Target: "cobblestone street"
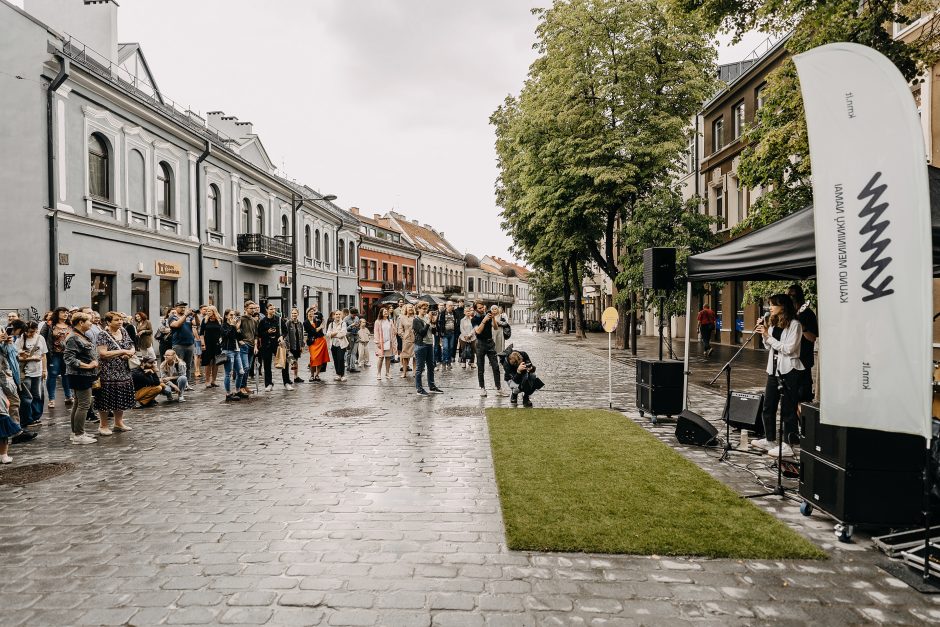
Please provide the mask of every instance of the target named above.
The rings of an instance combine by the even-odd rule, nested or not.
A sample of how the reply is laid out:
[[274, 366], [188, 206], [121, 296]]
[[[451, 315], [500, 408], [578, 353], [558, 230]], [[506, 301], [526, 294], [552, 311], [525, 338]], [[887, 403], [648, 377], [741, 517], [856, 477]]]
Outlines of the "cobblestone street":
[[[483, 407], [508, 406], [508, 398], [479, 398], [475, 375], [459, 369], [437, 376], [445, 395], [416, 397], [412, 379], [375, 382], [373, 365], [345, 383], [301, 384], [293, 393], [278, 387], [247, 402], [223, 405], [221, 393], [195, 392], [186, 403], [130, 412], [134, 432], [101, 439], [96, 446], [69, 446], [66, 409], [57, 407], [36, 441], [10, 449], [16, 465], [63, 460], [77, 465], [69, 474], [0, 492], [0, 577], [3, 581], [1, 625], [244, 624], [297, 625], [620, 625], [701, 623], [730, 624], [827, 624], [940, 622], [940, 597], [919, 594], [877, 567], [883, 558], [860, 531], [851, 545], [835, 542], [832, 522], [818, 514], [802, 517], [797, 503], [772, 498], [755, 500], [825, 549], [833, 558], [824, 562], [683, 559], [661, 557], [513, 552], [506, 548]], [[533, 398], [537, 406], [607, 407], [606, 337], [596, 336], [585, 342], [518, 329], [511, 340], [531, 354], [548, 386]], [[766, 461], [734, 455], [737, 466], [717, 463], [717, 451], [676, 445], [671, 422], [652, 426], [634, 410], [633, 368], [627, 359], [614, 361], [615, 405], [741, 494], [761, 489], [746, 464], [770, 481]], [[720, 416], [723, 389], [692, 386], [690, 406], [714, 421]], [[717, 372], [720, 364], [714, 356], [707, 367]]]

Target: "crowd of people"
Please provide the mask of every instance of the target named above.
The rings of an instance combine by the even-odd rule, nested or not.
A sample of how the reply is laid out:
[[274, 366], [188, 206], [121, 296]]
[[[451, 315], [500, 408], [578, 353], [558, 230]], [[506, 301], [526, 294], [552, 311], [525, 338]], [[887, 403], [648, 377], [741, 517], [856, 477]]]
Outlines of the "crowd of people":
[[481, 301], [465, 306], [463, 300], [433, 307], [426, 302], [408, 303], [403, 300], [380, 308], [371, 330], [356, 308], [335, 311], [327, 317], [314, 304], [302, 316], [296, 307], [285, 316], [270, 302], [262, 313], [260, 305], [249, 300], [241, 311], [228, 309], [221, 313], [211, 304], [194, 309], [180, 301], [153, 324], [142, 310], [131, 316], [121, 312], [100, 313], [90, 308], [56, 308], [37, 322], [21, 320], [16, 312], [9, 312], [6, 328], [0, 331], [0, 464], [12, 463], [8, 446], [35, 439], [46, 408], [55, 408], [60, 389], [70, 413], [71, 444], [95, 444], [97, 438], [134, 430], [125, 420], [127, 411], [152, 407], [160, 401], [183, 403], [196, 384], [208, 391], [218, 388], [220, 371], [225, 402], [237, 402], [274, 389], [274, 370], [279, 370], [284, 390], [293, 391], [298, 383], [322, 384], [332, 363], [334, 382], [340, 384], [371, 366], [374, 353], [376, 381], [413, 377], [417, 396], [442, 393], [434, 374], [450, 371], [457, 362], [464, 371], [476, 367], [480, 397], [487, 397], [487, 362], [492, 373], [492, 390], [499, 396], [510, 396], [510, 404], [532, 407], [531, 395], [543, 385], [528, 354], [506, 345], [512, 331], [508, 318], [497, 305], [489, 308]]

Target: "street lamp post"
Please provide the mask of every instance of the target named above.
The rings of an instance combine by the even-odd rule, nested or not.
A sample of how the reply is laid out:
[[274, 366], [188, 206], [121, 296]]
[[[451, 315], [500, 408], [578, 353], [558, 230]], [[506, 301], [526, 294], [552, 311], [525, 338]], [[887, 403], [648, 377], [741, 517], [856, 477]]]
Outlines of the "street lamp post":
[[298, 279], [297, 274], [298, 242], [299, 236], [297, 226], [297, 213], [305, 201], [310, 200], [316, 200], [331, 201], [336, 200], [337, 196], [332, 194], [325, 195], [319, 198], [308, 198], [299, 196], [292, 192], [292, 220], [291, 224], [292, 232], [292, 278], [291, 276], [292, 287], [291, 292], [292, 306], [297, 308], [298, 302]]

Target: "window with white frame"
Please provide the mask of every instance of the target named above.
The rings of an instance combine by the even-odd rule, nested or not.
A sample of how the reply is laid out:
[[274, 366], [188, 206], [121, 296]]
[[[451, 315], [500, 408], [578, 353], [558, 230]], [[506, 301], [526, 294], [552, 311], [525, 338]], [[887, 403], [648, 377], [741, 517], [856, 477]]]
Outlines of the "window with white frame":
[[161, 161], [158, 165], [157, 174], [156, 197], [156, 203], [157, 215], [163, 218], [173, 218], [173, 208], [172, 204], [173, 194], [173, 177], [172, 170], [166, 162]]
[[89, 194], [93, 197], [106, 200], [111, 200], [110, 171], [110, 151], [108, 141], [100, 133], [92, 133], [88, 139], [88, 161], [89, 183]]

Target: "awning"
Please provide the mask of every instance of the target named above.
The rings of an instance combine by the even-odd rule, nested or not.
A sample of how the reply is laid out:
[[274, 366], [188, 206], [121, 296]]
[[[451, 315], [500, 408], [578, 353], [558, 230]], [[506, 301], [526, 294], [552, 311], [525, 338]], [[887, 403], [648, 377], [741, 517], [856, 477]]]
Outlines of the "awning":
[[446, 303], [446, 301], [429, 294], [424, 294], [417, 297], [417, 301], [422, 301], [427, 303], [431, 305], [441, 305]]
[[[814, 278], [816, 274], [814, 211], [813, 207], [807, 207], [772, 224], [725, 243], [711, 250], [688, 257], [688, 280], [693, 281], [746, 280], [801, 280]], [[929, 166], [931, 206], [931, 218], [933, 237], [933, 276], [940, 277], [940, 168]]]
[[414, 298], [400, 292], [392, 292], [379, 301], [380, 305], [397, 304], [399, 300], [403, 300], [407, 303], [413, 304], [417, 302]]

